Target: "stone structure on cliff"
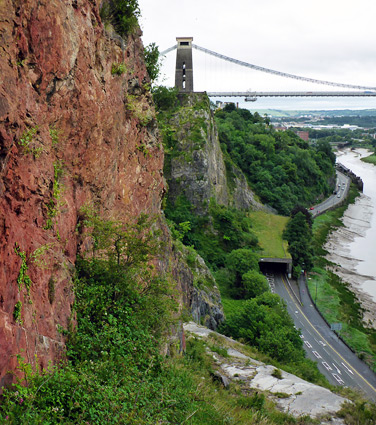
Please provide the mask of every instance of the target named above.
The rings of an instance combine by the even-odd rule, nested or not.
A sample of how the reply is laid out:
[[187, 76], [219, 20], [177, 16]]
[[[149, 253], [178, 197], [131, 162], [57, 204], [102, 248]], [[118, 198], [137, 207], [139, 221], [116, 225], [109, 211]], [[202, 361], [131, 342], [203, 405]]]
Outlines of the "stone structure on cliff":
[[192, 45], [193, 37], [177, 37], [177, 53], [176, 57], [175, 78], [175, 87], [177, 87], [180, 92], [188, 93], [193, 92], [193, 70], [192, 49]]

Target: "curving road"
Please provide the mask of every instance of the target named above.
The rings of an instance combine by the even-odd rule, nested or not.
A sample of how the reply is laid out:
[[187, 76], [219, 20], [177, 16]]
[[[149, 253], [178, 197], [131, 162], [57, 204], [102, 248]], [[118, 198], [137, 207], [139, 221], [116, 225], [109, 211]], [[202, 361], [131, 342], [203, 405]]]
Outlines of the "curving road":
[[300, 292], [301, 302], [293, 291], [287, 279], [283, 274], [277, 273], [265, 273], [272, 291], [281, 296], [286, 302], [288, 311], [293, 320], [295, 325], [300, 331], [306, 353], [309, 358], [317, 362], [320, 372], [323, 373], [331, 384], [339, 386], [348, 386], [360, 391], [367, 398], [375, 402], [376, 400], [376, 376], [337, 336], [326, 323], [314, 307], [308, 294], [308, 290], [303, 279], [301, 279], [300, 285]]
[[325, 211], [332, 208], [340, 205], [344, 200], [347, 196], [350, 186], [351, 181], [349, 177], [342, 173], [336, 170], [337, 177], [336, 184], [335, 193], [326, 199], [321, 203], [312, 207], [311, 207], [310, 211], [314, 218], [315, 217]]

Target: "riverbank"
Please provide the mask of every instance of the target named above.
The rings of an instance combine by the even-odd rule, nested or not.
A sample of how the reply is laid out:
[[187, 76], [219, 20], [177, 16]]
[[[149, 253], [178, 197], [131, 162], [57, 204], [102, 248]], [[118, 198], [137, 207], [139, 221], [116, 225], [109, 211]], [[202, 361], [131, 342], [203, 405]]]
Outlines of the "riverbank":
[[343, 226], [338, 228], [330, 234], [323, 248], [329, 253], [324, 257], [332, 264], [328, 268], [348, 285], [349, 289], [355, 294], [363, 310], [363, 320], [367, 326], [376, 329], [376, 303], [374, 297], [362, 289], [367, 281], [376, 283], [374, 276], [366, 275], [362, 274], [357, 271], [357, 267], [362, 260], [352, 257], [349, 245], [355, 241], [357, 237], [365, 237], [367, 230], [371, 228], [370, 221], [373, 211], [373, 205], [368, 195], [360, 194], [355, 201], [355, 203], [350, 205], [343, 214], [342, 220]]
[[[357, 260], [351, 257], [346, 250], [351, 240], [366, 231], [367, 225], [367, 218], [358, 216], [354, 211], [354, 207], [360, 202], [364, 202], [365, 197], [352, 186], [346, 204], [336, 209], [323, 214], [315, 219], [313, 226], [315, 258], [313, 271], [309, 274], [307, 281], [311, 295], [321, 313], [329, 323], [340, 323], [342, 328], [340, 334], [349, 346], [356, 352], [358, 356], [366, 361], [372, 369], [376, 371], [376, 331], [372, 326], [374, 322], [374, 310], [372, 297], [361, 291], [360, 283], [363, 278], [356, 273]], [[355, 222], [363, 223], [363, 225], [355, 226]], [[350, 223], [352, 227], [350, 232]]]
[[376, 165], [376, 154], [371, 154], [371, 155], [361, 158], [361, 161], [368, 163], [370, 163], [374, 165]]

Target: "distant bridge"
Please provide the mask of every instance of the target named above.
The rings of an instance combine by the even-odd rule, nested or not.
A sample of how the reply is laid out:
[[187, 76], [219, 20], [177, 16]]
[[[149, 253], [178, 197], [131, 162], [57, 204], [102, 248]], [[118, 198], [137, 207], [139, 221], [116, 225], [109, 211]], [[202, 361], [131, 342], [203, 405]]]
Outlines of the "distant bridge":
[[248, 101], [254, 101], [261, 97], [376, 97], [376, 87], [371, 87], [359, 85], [339, 83], [309, 78], [270, 69], [235, 59], [196, 45], [192, 43], [193, 37], [177, 37], [177, 44], [161, 52], [162, 56], [176, 49], [177, 53], [175, 73], [175, 86], [182, 92], [193, 92], [193, 73], [192, 48], [200, 51], [228, 62], [234, 63], [241, 66], [282, 77], [318, 84], [349, 89], [353, 89], [355, 91], [301, 91], [281, 92], [277, 91], [269, 92], [207, 92], [208, 96], [213, 97], [244, 97]]
[[350, 91], [308, 91], [300, 92], [302, 91], [279, 92], [274, 91], [272, 92], [207, 92], [208, 97], [245, 97], [245, 100], [252, 101], [257, 100], [254, 98], [263, 97], [376, 97], [376, 92], [370, 92], [366, 91], [362, 92]]

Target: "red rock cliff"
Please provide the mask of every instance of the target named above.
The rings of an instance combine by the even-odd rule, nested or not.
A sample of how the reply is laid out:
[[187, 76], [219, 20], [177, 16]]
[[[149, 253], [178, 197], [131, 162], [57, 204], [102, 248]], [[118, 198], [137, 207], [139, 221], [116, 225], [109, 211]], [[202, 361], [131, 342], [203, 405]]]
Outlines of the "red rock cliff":
[[[73, 300], [72, 277], [78, 245], [76, 230], [80, 207], [87, 204], [97, 205], [107, 217], [128, 219], [143, 211], [151, 214], [159, 212], [163, 183], [162, 177], [163, 153], [158, 138], [150, 94], [147, 89], [148, 78], [142, 58], [143, 47], [138, 34], [124, 41], [105, 32], [98, 13], [98, 2], [94, 0], [0, 0], [0, 386], [12, 378], [6, 373], [16, 367], [16, 354], [21, 353], [31, 364], [37, 360], [42, 367], [50, 360], [56, 361], [65, 345], [58, 328], [67, 326]], [[123, 63], [125, 67], [114, 74], [112, 67]]]

